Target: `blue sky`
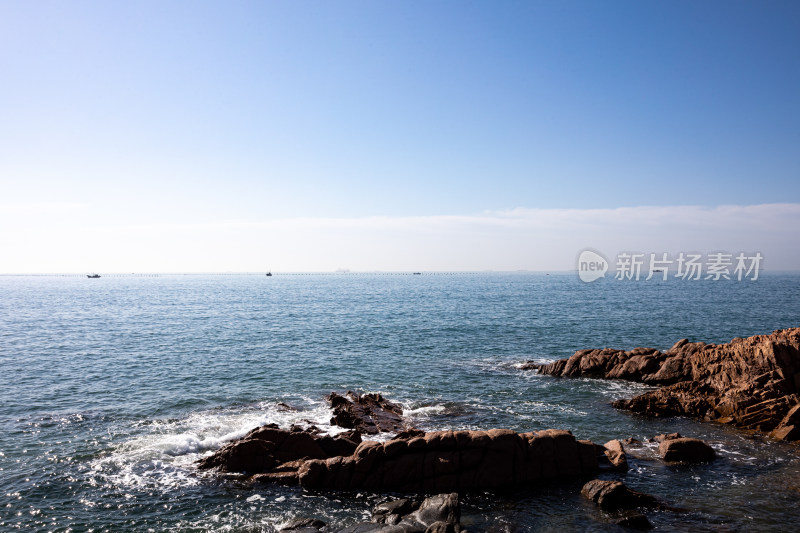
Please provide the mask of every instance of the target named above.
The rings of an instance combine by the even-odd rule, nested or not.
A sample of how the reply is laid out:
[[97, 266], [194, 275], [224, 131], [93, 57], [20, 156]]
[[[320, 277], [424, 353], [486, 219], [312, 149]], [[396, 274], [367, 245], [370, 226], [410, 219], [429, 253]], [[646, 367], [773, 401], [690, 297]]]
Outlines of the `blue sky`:
[[[409, 268], [569, 268], [575, 255], [539, 230], [511, 235], [494, 224], [475, 233], [474, 221], [526, 210], [558, 220], [567, 212], [631, 208], [644, 217], [648, 207], [699, 206], [684, 232], [665, 223], [645, 243], [620, 230], [609, 248], [679, 252], [682, 248], [773, 247], [773, 266], [800, 269], [797, 256], [779, 250], [775, 235], [797, 241], [800, 218], [786, 218], [800, 199], [800, 6], [795, 2], [176, 2], [9, 1], [0, 3], [0, 186], [0, 272], [72, 270], [250, 270], [269, 262], [275, 269], [314, 270], [337, 266], [390, 269], [408, 266], [396, 257], [374, 260], [380, 242], [391, 242], [411, 255]], [[743, 241], [724, 223], [701, 244], [693, 239], [714, 207], [781, 203], [780, 228], [752, 222], [762, 232]], [[441, 234], [407, 228], [437, 218], [472, 221]], [[323, 248], [322, 233], [347, 252], [338, 257], [307, 255], [307, 247]], [[530, 244], [562, 259], [548, 263], [514, 251]], [[117, 245], [107, 254], [95, 254], [99, 230]], [[578, 243], [598, 238], [577, 228], [559, 242]], [[437, 255], [443, 242], [462, 244], [449, 251], [453, 263]], [[288, 235], [283, 245], [271, 241], [275, 223]], [[375, 216], [405, 230], [377, 230]], [[488, 233], [485, 246], [475, 248], [471, 236]], [[378, 232], [373, 245], [365, 247], [365, 232]], [[430, 242], [415, 252], [418, 231]], [[230, 241], [249, 249], [236, 254]], [[60, 251], [56, 259], [40, 249]]]

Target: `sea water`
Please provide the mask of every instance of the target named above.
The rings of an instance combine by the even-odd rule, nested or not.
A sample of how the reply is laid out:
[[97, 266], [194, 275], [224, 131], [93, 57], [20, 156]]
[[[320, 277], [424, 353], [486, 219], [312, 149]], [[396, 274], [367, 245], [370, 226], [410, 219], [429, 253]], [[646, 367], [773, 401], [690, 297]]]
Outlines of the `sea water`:
[[[337, 527], [368, 518], [370, 507], [388, 496], [368, 493], [311, 492], [295, 487], [246, 484], [195, 470], [194, 461], [263, 423], [314, 425], [335, 434], [324, 398], [330, 391], [374, 391], [402, 404], [411, 423], [422, 430], [508, 428], [519, 431], [559, 428], [596, 442], [629, 437], [644, 440], [659, 433], [675, 431], [707, 440], [719, 453], [716, 462], [694, 466], [664, 465], [648, 443], [630, 458], [631, 471], [615, 477], [684, 511], [648, 513], [653, 524], [662, 530], [733, 531], [788, 531], [800, 520], [800, 453], [797, 446], [774, 442], [724, 426], [680, 418], [650, 419], [614, 409], [609, 402], [649, 390], [643, 385], [617, 381], [553, 378], [518, 369], [522, 361], [551, 361], [585, 348], [645, 346], [666, 349], [681, 338], [714, 343], [800, 325], [800, 275], [762, 273], [757, 281], [613, 280], [582, 283], [574, 273], [467, 273], [291, 275], [164, 275], [153, 277], [2, 276], [0, 282], [0, 531], [274, 531], [294, 516], [313, 516]], [[545, 483], [501, 492], [467, 494], [462, 499], [462, 523], [472, 531], [609, 530], [602, 514], [579, 495], [582, 480]]]

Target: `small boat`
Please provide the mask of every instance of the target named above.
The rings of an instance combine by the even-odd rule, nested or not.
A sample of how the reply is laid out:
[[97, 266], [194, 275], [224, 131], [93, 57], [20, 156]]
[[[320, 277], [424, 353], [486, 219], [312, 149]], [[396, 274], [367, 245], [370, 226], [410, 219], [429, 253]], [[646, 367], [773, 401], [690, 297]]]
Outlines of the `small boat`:
[[272, 275], [271, 271], [269, 272], [267, 272], [266, 275], [267, 277], [271, 277]]
[[88, 277], [87, 278], [93, 279], [102, 277], [98, 274], [90, 274], [86, 276]]
[[413, 272], [413, 275], [421, 275], [421, 272]]

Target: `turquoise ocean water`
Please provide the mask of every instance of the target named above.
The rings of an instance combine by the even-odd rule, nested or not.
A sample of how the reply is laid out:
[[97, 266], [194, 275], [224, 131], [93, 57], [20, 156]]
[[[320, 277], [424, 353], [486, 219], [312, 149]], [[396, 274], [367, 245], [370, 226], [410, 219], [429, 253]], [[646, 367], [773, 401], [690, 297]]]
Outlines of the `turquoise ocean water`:
[[[720, 452], [718, 461], [700, 466], [664, 466], [646, 453], [633, 460], [625, 483], [688, 510], [684, 513], [654, 512], [649, 518], [661, 530], [732, 531], [789, 531], [800, 518], [800, 452], [796, 446], [771, 442], [724, 427], [683, 419], [647, 419], [612, 409], [610, 401], [646, 390], [643, 386], [621, 382], [555, 379], [519, 370], [516, 365], [527, 360], [550, 361], [584, 348], [648, 346], [665, 349], [681, 338], [718, 342], [800, 325], [800, 275], [764, 274], [756, 281], [616, 281], [610, 278], [584, 285], [574, 273], [442, 274], [425, 273], [419, 276], [395, 274], [277, 275], [164, 275], [157, 277], [114, 277], [0, 276], [0, 498], [0, 531], [273, 531], [293, 516], [314, 516], [337, 526], [363, 519], [382, 495], [363, 493], [311, 493], [294, 487], [248, 486], [195, 471], [193, 461], [262, 423], [313, 423], [330, 432], [325, 395], [332, 391], [375, 391], [403, 404], [412, 423], [424, 430], [504, 427], [520, 431], [559, 427], [600, 443], [612, 438], [646, 438], [670, 430], [706, 439]], [[579, 496], [581, 481], [539, 485], [497, 494], [465, 495], [462, 522], [473, 531], [609, 530], [601, 514]], [[297, 410], [286, 411], [277, 402], [285, 402]]]

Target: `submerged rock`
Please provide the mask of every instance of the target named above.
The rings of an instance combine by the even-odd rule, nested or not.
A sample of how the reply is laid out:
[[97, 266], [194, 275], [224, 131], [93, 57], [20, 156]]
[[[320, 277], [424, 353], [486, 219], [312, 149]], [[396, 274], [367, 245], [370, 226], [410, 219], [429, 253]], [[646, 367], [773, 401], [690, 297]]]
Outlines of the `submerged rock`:
[[353, 429], [365, 434], [376, 434], [382, 432], [398, 432], [406, 428], [406, 424], [403, 418], [403, 411], [401, 406], [386, 399], [379, 393], [359, 394], [349, 390], [344, 396], [333, 392], [326, 398], [334, 412], [331, 420], [331, 424], [346, 428]]
[[653, 528], [652, 524], [646, 516], [640, 512], [633, 510], [621, 512], [618, 516], [613, 517], [611, 521], [615, 524], [627, 528], [641, 530], [648, 530]]
[[334, 529], [327, 527], [317, 520], [313, 526], [307, 526], [301, 520], [298, 527], [294, 529], [285, 528], [280, 531], [334, 531], [338, 533], [457, 533], [461, 532], [466, 533], [460, 526], [460, 506], [457, 492], [448, 494], [439, 494], [425, 499], [421, 502], [404, 499], [386, 502], [375, 507], [372, 514], [372, 521]]
[[579, 351], [569, 358], [544, 365], [530, 365], [540, 373], [565, 377], [583, 376], [610, 379], [622, 379], [663, 386], [659, 389], [633, 398], [614, 402], [615, 407], [653, 416], [690, 416], [732, 424], [741, 428], [760, 431], [780, 440], [800, 441], [800, 327], [747, 338], [737, 338], [726, 344], [691, 343], [684, 338], [664, 353], [650, 348], [638, 348], [628, 351], [609, 349]]
[[602, 509], [606, 511], [616, 511], [622, 509], [651, 508], [659, 508], [661, 505], [655, 497], [631, 489], [619, 481], [602, 480], [596, 479], [585, 484], [581, 491], [582, 495], [596, 504]]
[[422, 502], [417, 510], [403, 518], [398, 525], [408, 524], [412, 526], [417, 526], [424, 531], [429, 531], [432, 527], [434, 531], [459, 530], [460, 510], [458, 495], [457, 493], [451, 493], [447, 494], [441, 494], [427, 498]]
[[318, 531], [326, 525], [323, 521], [313, 518], [300, 517], [292, 520], [280, 529], [281, 532], [309, 532]]
[[682, 437], [662, 440], [659, 446], [658, 453], [665, 461], [674, 461], [694, 463], [712, 461], [716, 456], [714, 449], [702, 440], [693, 438], [684, 438]]
[[409, 514], [419, 508], [420, 503], [403, 497], [402, 499], [394, 500], [382, 503], [375, 506], [372, 512], [372, 521], [376, 523], [388, 524], [393, 525], [399, 523], [403, 516]]

